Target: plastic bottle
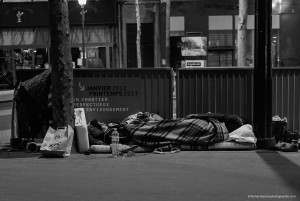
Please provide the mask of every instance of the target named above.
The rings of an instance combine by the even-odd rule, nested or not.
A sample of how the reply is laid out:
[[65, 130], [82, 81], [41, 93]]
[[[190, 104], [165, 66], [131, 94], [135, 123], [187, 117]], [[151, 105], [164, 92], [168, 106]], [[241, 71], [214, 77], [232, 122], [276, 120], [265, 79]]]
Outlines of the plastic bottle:
[[89, 144], [88, 131], [87, 125], [79, 125], [75, 126], [75, 128], [77, 132], [78, 147], [79, 153], [83, 153], [89, 150], [90, 146]]
[[111, 153], [111, 149], [110, 145], [91, 145], [90, 149], [92, 151], [90, 152], [97, 153]]
[[111, 146], [110, 144], [112, 152], [112, 157], [118, 157], [119, 155], [119, 134], [116, 127], [115, 129], [114, 127], [114, 129], [111, 135]]

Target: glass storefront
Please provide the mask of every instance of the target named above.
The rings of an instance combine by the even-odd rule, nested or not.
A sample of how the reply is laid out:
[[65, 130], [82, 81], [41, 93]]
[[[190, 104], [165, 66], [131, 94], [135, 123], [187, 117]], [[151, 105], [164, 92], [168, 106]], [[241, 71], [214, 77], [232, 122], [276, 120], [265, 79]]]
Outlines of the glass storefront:
[[14, 49], [12, 50], [15, 56], [15, 65], [16, 69], [30, 69], [47, 68], [47, 64], [49, 63], [49, 48], [23, 48], [21, 49]]
[[[18, 49], [0, 49], [0, 56], [1, 74], [12, 70], [10, 66], [8, 65], [10, 60], [13, 58], [11, 54], [14, 54], [14, 65], [16, 69], [31, 69], [48, 68], [50, 61], [50, 55], [49, 48], [22, 48]], [[86, 52], [85, 57], [87, 61], [85, 68], [110, 68], [112, 62], [111, 57], [112, 59], [112, 50], [111, 52], [112, 47], [98, 46], [85, 46]], [[82, 57], [83, 59], [82, 51], [82, 47], [72, 47], [71, 51], [73, 66], [75, 68], [82, 68]]]
[[[171, 0], [170, 9], [170, 66], [176, 68], [181, 67], [184, 60], [206, 60], [206, 67], [218, 67], [237, 66], [237, 50], [238, 20], [239, 8], [237, 0], [219, 1], [209, 1], [205, 0], [193, 1]], [[100, 25], [89, 25], [85, 27], [84, 33], [86, 40], [85, 54], [86, 61], [85, 68], [115, 68], [120, 67], [133, 68], [137, 67], [136, 34], [136, 24], [135, 7], [133, 1], [121, 5], [119, 24], [114, 26]], [[46, 68], [50, 62], [50, 55], [49, 51], [50, 35], [47, 27], [9, 27], [1, 30], [0, 43], [0, 53], [1, 75], [10, 68], [7, 58], [10, 50], [14, 51], [16, 69]], [[300, 66], [300, 46], [297, 42], [300, 29], [295, 25], [300, 23], [300, 7], [295, 0], [272, 0], [272, 67], [283, 67]], [[140, 5], [141, 25], [141, 54], [143, 67], [159, 67], [164, 65], [168, 49], [166, 47], [166, 10], [165, 5], [146, 1]], [[207, 55], [203, 57], [185, 57], [181, 55], [181, 38], [186, 36], [207, 37]], [[245, 66], [253, 66], [254, 62], [255, 22], [255, 0], [248, 0], [246, 58], [247, 62]], [[74, 68], [82, 68], [82, 29], [77, 23], [76, 26], [71, 26], [71, 30], [72, 58]]]
[[[171, 65], [175, 67], [180, 65], [181, 61], [187, 59], [180, 54], [180, 38], [186, 36], [190, 33], [196, 33], [200, 36], [208, 37], [208, 53], [207, 57], [201, 59], [207, 59], [207, 67], [216, 67], [237, 66], [237, 40], [239, 24], [239, 10], [238, 1], [192, 1], [177, 1], [175, 0], [171, 2], [171, 41]], [[272, 67], [289, 67], [300, 66], [300, 45], [296, 42], [300, 33], [300, 29], [296, 25], [300, 23], [300, 5], [294, 0], [272, 0], [272, 39], [271, 43]], [[255, 23], [255, 0], [248, 0], [248, 6], [246, 42], [246, 66], [253, 66], [254, 62]]]
[[[86, 58], [86, 61], [85, 68], [110, 68], [111, 64], [112, 52], [110, 51], [111, 47], [101, 46], [86, 46], [85, 49], [86, 54], [84, 58]], [[83, 67], [83, 63], [82, 58], [83, 60], [83, 54], [82, 47], [72, 47], [71, 50], [73, 66], [75, 68], [81, 68]]]
[[[50, 49], [51, 37], [48, 17], [49, 11], [47, 1], [37, 0], [18, 0], [12, 1], [4, 0], [0, 1], [0, 16], [1, 25], [0, 30], [0, 76], [4, 75], [8, 71], [12, 72], [16, 69], [30, 69], [49, 68], [51, 65], [51, 53]], [[108, 0], [98, 1], [90, 1], [86, 4], [85, 9], [87, 11], [85, 25], [84, 29], [82, 29], [81, 14], [80, 16], [81, 8], [77, 1], [73, 0], [68, 3], [69, 10], [70, 36], [71, 51], [73, 66], [75, 68], [117, 68], [116, 54], [117, 50], [116, 41], [116, 5], [115, 1]], [[82, 52], [86, 52], [84, 56]]]
[[[35, 48], [23, 47], [25, 48], [16, 49], [12, 48], [8, 49], [0, 49], [0, 74], [1, 76], [8, 72], [13, 72], [13, 68], [18, 69], [38, 69], [42, 68], [47, 69], [50, 67], [50, 53], [49, 48]], [[86, 64], [84, 68], [110, 68], [113, 64], [112, 53], [113, 55], [112, 46], [87, 46], [85, 58], [86, 58]], [[72, 58], [73, 68], [83, 68], [82, 57], [83, 59], [82, 47], [71, 47], [71, 52]], [[0, 84], [1, 88], [7, 88], [8, 86], [3, 80]]]

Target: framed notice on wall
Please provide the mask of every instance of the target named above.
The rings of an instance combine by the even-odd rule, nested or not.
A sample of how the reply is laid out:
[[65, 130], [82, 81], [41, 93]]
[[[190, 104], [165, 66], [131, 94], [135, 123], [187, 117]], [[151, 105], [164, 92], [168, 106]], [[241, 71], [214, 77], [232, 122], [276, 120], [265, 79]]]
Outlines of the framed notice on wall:
[[74, 91], [74, 104], [75, 108], [84, 108], [86, 116], [87, 122], [97, 119], [98, 121], [102, 121], [106, 123], [114, 122], [118, 122], [122, 120], [126, 117], [130, 115], [138, 112], [142, 109], [140, 107], [141, 95], [139, 81], [139, 79], [130, 77], [130, 79], [122, 77], [109, 77], [101, 78], [97, 77], [83, 78], [78, 78], [74, 77]]
[[207, 56], [207, 37], [181, 37], [181, 55], [184, 56]]

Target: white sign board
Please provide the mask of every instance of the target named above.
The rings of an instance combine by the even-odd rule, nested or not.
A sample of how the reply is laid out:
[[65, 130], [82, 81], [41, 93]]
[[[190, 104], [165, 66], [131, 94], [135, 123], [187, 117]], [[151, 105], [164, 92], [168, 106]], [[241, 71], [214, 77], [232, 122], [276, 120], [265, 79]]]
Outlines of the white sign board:
[[185, 68], [194, 68], [201, 67], [205, 67], [205, 60], [185, 60]]

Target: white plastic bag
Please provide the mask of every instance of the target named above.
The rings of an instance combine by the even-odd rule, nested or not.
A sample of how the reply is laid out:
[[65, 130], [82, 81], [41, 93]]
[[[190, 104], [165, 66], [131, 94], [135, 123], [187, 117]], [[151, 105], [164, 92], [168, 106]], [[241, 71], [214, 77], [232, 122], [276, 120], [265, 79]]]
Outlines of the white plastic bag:
[[246, 124], [244, 125], [230, 133], [229, 134], [229, 139], [226, 141], [242, 142], [255, 144], [257, 142], [257, 138], [256, 138], [254, 133], [253, 130], [252, 126], [250, 124]]
[[40, 150], [44, 156], [57, 157], [65, 157], [70, 155], [71, 151], [74, 133], [73, 129], [69, 124], [68, 127], [60, 127], [56, 129], [56, 130], [51, 127], [49, 127], [42, 144]]
[[84, 108], [76, 108], [74, 109], [75, 121], [75, 129], [76, 133], [75, 134], [77, 138], [78, 148], [79, 152], [82, 153], [83, 153], [89, 150], [90, 147], [89, 142], [88, 131], [88, 127], [85, 114]]

